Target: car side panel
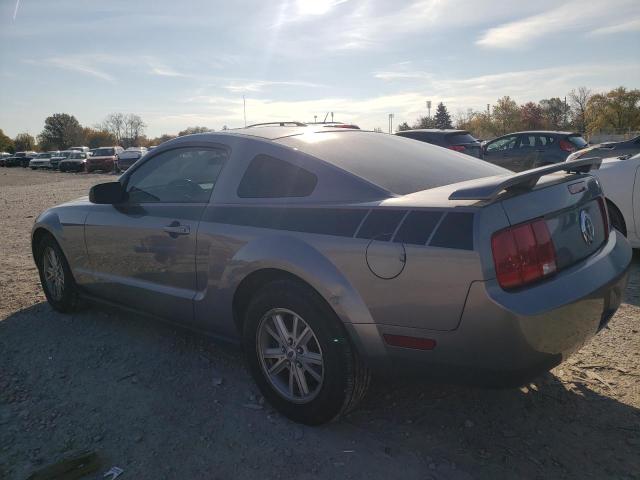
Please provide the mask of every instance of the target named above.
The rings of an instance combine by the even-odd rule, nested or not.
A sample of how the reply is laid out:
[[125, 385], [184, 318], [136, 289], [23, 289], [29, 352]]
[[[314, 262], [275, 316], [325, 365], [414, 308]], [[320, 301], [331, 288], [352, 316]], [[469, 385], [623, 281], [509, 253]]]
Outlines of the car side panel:
[[[199, 291], [195, 303], [196, 322], [201, 329], [212, 329], [223, 336], [235, 336], [234, 327], [230, 322], [233, 295], [240, 282], [253, 271], [270, 268], [280, 269], [300, 277], [320, 293], [345, 323], [374, 323], [452, 331], [457, 327], [470, 283], [484, 277], [478, 251], [470, 249], [415, 245], [391, 241], [391, 237], [358, 238], [359, 221], [347, 229], [328, 234], [317, 233], [319, 226], [313, 223], [291, 224], [287, 213], [271, 207], [253, 207], [252, 215], [243, 214], [245, 206], [212, 206], [204, 214], [198, 233], [197, 267]], [[261, 208], [272, 213], [281, 226], [268, 228], [257, 225], [265, 214], [260, 212]], [[295, 207], [294, 219], [317, 215], [317, 207]], [[363, 221], [370, 212], [380, 209], [361, 209]], [[398, 219], [405, 219], [407, 211], [403, 211]], [[394, 272], [391, 276], [380, 273], [390, 271]]]

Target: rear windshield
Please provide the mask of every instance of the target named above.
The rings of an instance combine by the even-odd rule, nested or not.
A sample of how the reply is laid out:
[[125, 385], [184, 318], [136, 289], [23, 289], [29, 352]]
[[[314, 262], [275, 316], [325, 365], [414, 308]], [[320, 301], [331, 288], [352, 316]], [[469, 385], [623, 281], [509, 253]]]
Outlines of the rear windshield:
[[583, 148], [587, 146], [587, 142], [579, 135], [574, 135], [576, 136], [569, 136], [568, 139], [572, 144], [579, 148]]
[[478, 141], [471, 134], [464, 132], [466, 133], [453, 133], [446, 136], [448, 143], [452, 145], [456, 145], [474, 143]]
[[95, 156], [110, 156], [114, 155], [114, 148], [99, 148], [95, 150], [94, 149], [93, 154]]
[[335, 165], [393, 193], [401, 195], [477, 178], [511, 173], [510, 171], [473, 157], [435, 146], [425, 142], [420, 142], [394, 135], [353, 130], [341, 132], [331, 132], [299, 135], [278, 139], [277, 142], [296, 148], [303, 152]]

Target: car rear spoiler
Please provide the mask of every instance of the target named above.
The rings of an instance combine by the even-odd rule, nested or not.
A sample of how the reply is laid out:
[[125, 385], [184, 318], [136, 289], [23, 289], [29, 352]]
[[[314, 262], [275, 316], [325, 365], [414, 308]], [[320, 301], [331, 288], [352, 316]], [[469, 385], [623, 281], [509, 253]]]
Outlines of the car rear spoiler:
[[602, 161], [600, 158], [585, 158], [536, 168], [522, 172], [507, 176], [489, 177], [485, 179], [481, 179], [472, 186], [456, 190], [450, 194], [449, 200], [493, 200], [503, 191], [526, 190], [530, 190], [534, 188], [538, 181], [542, 176], [556, 172], [563, 171], [570, 173], [587, 173], [593, 169], [598, 169]]

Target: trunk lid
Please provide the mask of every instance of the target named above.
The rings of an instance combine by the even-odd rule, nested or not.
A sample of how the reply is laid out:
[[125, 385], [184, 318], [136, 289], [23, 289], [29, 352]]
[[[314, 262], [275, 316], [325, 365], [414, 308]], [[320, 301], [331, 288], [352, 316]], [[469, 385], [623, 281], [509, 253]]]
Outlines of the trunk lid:
[[600, 187], [596, 179], [586, 175], [552, 175], [540, 181], [534, 190], [505, 199], [501, 203], [511, 225], [517, 225], [537, 219], [543, 219], [547, 226], [555, 249], [557, 269], [562, 270], [588, 257], [601, 248], [608, 236], [608, 221]]

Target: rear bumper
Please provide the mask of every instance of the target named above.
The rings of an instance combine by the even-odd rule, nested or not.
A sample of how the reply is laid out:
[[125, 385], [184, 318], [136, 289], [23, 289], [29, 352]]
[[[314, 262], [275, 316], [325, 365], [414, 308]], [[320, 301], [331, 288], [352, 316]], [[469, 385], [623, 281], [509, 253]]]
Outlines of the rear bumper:
[[86, 170], [85, 169], [85, 164], [83, 163], [69, 162], [60, 162], [58, 165], [58, 169], [61, 171], [73, 171], [77, 172]]
[[104, 158], [100, 159], [91, 159], [86, 162], [87, 170], [109, 170], [113, 169], [114, 165], [114, 160], [111, 158]]
[[[473, 282], [469, 291], [459, 327], [451, 331], [440, 331], [375, 324], [350, 324], [346, 325], [356, 346], [372, 369], [381, 373], [406, 373], [432, 378], [449, 383], [467, 383], [491, 385], [511, 385], [522, 384], [559, 364], [580, 348], [608, 322], [620, 304], [627, 282], [632, 253], [628, 241], [614, 232], [601, 251], [580, 265], [567, 271], [548, 281], [522, 292], [508, 293], [501, 290], [494, 280]], [[428, 351], [388, 346], [383, 339], [386, 334], [435, 339], [436, 347]], [[429, 308], [425, 305], [425, 317], [429, 316]]]

